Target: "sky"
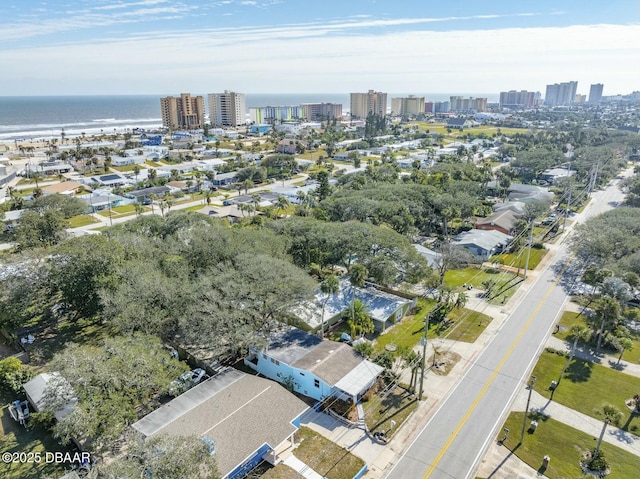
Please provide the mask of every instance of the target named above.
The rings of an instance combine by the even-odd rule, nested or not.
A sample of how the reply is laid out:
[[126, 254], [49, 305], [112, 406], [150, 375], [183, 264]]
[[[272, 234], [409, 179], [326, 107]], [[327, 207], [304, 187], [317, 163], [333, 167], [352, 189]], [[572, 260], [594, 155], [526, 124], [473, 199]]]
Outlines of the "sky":
[[345, 93], [371, 90], [413, 93], [490, 93], [513, 89], [545, 92], [545, 84], [578, 80], [578, 93], [588, 93], [590, 83], [604, 83], [604, 95], [625, 94], [640, 89], [640, 2], [633, 0], [541, 0], [530, 1], [492, 0], [207, 0], [3, 0], [0, 4], [0, 95], [178, 94], [182, 92], [206, 93], [230, 90], [247, 93]]

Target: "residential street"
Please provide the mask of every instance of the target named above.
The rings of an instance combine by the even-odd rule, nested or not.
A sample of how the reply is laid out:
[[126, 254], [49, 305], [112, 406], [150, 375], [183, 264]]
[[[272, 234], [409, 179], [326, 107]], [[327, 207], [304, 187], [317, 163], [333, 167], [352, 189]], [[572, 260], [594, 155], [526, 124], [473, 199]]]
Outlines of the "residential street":
[[[526, 387], [528, 377], [568, 298], [566, 289], [571, 287], [571, 280], [564, 274], [572, 263], [568, 255], [564, 236], [553, 258], [542, 271], [530, 276], [512, 302], [513, 310], [494, 337], [440, 404], [426, 425], [397, 462], [387, 477], [392, 478], [451, 478], [456, 479], [473, 477], [480, 460], [493, 440], [519, 392]], [[580, 221], [610, 209], [623, 199], [615, 179], [605, 190], [593, 194], [591, 203], [581, 215], [577, 215], [574, 219]]]

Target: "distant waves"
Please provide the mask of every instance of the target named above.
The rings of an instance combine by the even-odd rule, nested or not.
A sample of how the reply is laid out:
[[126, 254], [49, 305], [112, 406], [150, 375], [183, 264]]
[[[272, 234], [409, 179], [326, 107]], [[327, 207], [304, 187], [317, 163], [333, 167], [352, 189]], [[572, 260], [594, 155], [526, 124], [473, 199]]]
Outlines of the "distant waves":
[[43, 139], [47, 140], [55, 138], [60, 140], [63, 132], [66, 137], [72, 137], [81, 136], [84, 132], [85, 136], [117, 134], [122, 133], [135, 128], [150, 129], [151, 130], [163, 127], [161, 118], [123, 119], [107, 118], [109, 119], [96, 119], [84, 122], [55, 124], [51, 123], [35, 124], [0, 125], [0, 141], [29, 140]]

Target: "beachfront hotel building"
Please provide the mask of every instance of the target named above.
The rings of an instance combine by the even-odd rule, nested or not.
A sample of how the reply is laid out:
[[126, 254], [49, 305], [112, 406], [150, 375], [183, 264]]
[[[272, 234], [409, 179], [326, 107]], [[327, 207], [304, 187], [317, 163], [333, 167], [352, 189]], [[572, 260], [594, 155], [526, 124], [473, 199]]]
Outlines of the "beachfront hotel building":
[[244, 94], [231, 91], [225, 89], [224, 93], [212, 93], [208, 94], [208, 98], [209, 116], [210, 122], [213, 127], [228, 126], [240, 126], [246, 124], [246, 103]]
[[425, 112], [425, 97], [417, 97], [414, 95], [410, 95], [407, 97], [391, 98], [391, 113], [394, 115], [411, 115], [413, 116], [421, 114]]
[[370, 90], [366, 93], [350, 93], [350, 113], [353, 118], [359, 118], [364, 119], [371, 113], [381, 116], [385, 116], [387, 108], [387, 93], [377, 92], [373, 90]]
[[204, 124], [204, 98], [201, 96], [192, 97], [189, 93], [183, 93], [178, 97], [168, 96], [160, 99], [163, 127], [176, 130], [190, 130], [203, 128]]
[[269, 106], [253, 108], [249, 108], [249, 113], [250, 121], [256, 124], [272, 124], [290, 121], [294, 121], [302, 118], [302, 107], [298, 105], [299, 106]]
[[342, 104], [332, 103], [309, 103], [301, 105], [303, 119], [308, 122], [317, 121], [329, 121], [342, 118]]

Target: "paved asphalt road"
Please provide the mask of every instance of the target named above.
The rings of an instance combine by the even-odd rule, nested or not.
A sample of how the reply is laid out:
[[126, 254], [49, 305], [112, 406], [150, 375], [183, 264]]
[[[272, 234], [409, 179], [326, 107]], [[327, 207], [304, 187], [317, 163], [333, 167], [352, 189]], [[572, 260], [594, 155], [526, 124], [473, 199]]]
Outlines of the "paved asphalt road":
[[[525, 386], [530, 372], [568, 297], [565, 290], [567, 277], [564, 273], [570, 265], [568, 254], [563, 244], [547, 269], [539, 276], [497, 334], [441, 404], [433, 416], [388, 476], [389, 479], [424, 478], [445, 479], [464, 479], [472, 477], [489, 444], [501, 431], [497, 430], [503, 422], [518, 391]], [[614, 180], [607, 189], [594, 194], [591, 203], [580, 217], [589, 217], [610, 209], [624, 199], [617, 185], [618, 181]], [[520, 430], [509, 433], [520, 435]]]

